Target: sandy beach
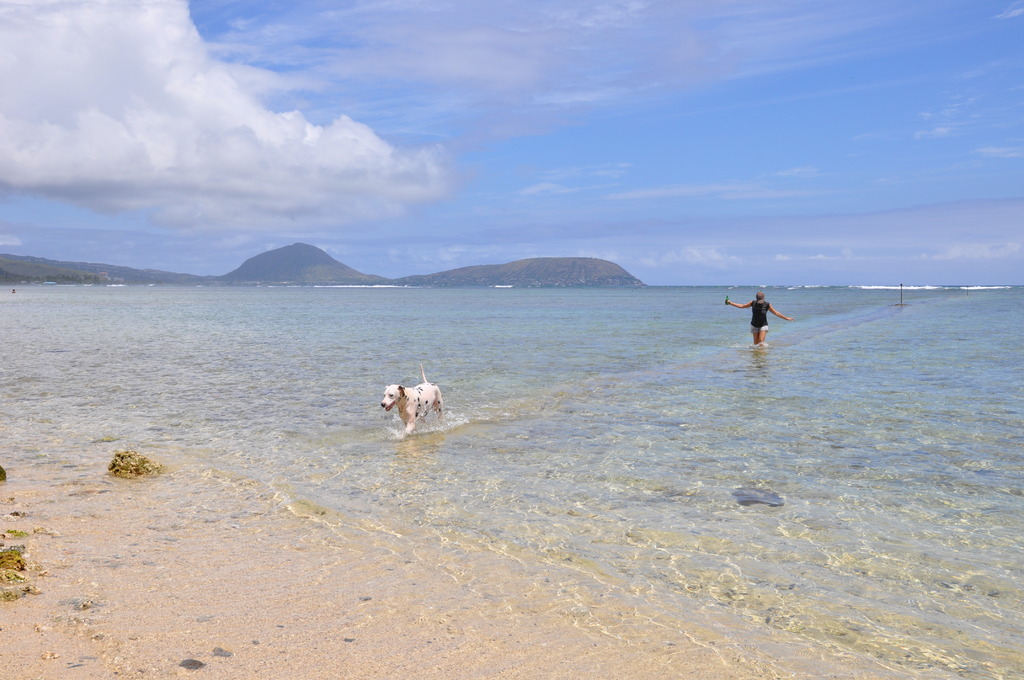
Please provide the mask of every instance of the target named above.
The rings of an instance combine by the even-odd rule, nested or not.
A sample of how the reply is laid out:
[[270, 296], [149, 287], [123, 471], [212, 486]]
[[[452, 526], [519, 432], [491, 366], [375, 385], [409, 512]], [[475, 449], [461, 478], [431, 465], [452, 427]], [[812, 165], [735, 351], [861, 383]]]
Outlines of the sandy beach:
[[176, 469], [156, 477], [125, 481], [108, 475], [100, 454], [80, 453], [77, 464], [8, 469], [9, 479], [0, 486], [0, 518], [5, 544], [25, 546], [25, 584], [6, 585], [32, 591], [15, 601], [0, 603], [0, 659], [7, 678], [203, 677], [212, 678], [704, 678], [745, 680], [799, 677], [871, 677], [844, 671], [807, 650], [806, 659], [789, 658], [785, 668], [765, 655], [763, 644], [754, 649], [697, 624], [687, 631], [660, 626], [655, 615], [594, 594], [593, 586], [568, 572], [536, 573], [504, 555], [453, 545], [436, 545], [377, 526], [333, 522], [325, 531], [323, 509], [286, 507], [252, 483]]

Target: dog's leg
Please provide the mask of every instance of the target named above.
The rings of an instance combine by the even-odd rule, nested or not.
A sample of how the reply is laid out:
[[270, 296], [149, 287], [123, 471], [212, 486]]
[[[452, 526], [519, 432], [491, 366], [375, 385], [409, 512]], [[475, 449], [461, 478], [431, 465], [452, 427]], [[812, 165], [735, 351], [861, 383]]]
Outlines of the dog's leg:
[[407, 390], [403, 387], [399, 386], [400, 399], [397, 405], [399, 409], [399, 414], [401, 419], [405, 425], [405, 433], [408, 434], [414, 430], [416, 423], [416, 418], [415, 407], [411, 390]]
[[405, 435], [411, 434], [414, 430], [419, 416], [417, 406], [413, 402], [412, 398], [410, 398], [407, 405], [407, 409], [403, 410], [403, 419], [405, 422]]

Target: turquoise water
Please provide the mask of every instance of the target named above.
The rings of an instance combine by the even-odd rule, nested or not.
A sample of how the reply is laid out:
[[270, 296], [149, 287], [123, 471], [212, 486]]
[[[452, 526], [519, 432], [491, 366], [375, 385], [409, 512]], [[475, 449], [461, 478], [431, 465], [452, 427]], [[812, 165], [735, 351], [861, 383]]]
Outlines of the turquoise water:
[[[721, 300], [748, 301], [754, 289], [672, 288], [569, 290], [516, 289], [31, 287], [0, 299], [2, 465], [75, 463], [75, 450], [138, 448], [181, 466], [214, 469], [267, 484], [285, 501], [304, 503], [396, 531], [497, 552], [541, 568], [582, 572], [608, 588], [604, 595], [636, 600], [666, 626], [683, 628], [694, 607], [734, 614], [757, 633], [779, 632], [849, 658], [879, 659], [896, 677], [1024, 678], [1024, 489], [1024, 339], [1017, 324], [1024, 288], [932, 288], [899, 290], [851, 288], [767, 288], [767, 299], [796, 322], [770, 317], [769, 348], [750, 347], [749, 312], [724, 306]], [[418, 382], [420, 364], [443, 391], [449, 415], [443, 424], [429, 419], [405, 439], [397, 416], [379, 408], [385, 384]], [[784, 505], [741, 505], [733, 494], [740, 487], [771, 491]]]

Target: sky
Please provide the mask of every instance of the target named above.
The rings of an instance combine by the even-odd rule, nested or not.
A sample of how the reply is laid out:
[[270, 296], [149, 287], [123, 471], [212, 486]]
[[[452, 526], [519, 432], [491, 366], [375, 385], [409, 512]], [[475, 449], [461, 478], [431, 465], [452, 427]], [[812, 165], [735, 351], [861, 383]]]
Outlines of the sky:
[[312, 244], [361, 272], [395, 278], [533, 257], [596, 257], [614, 261], [649, 285], [1024, 285], [1024, 0], [770, 0], [0, 0], [0, 253], [207, 275], [225, 274], [258, 253], [299, 242]]

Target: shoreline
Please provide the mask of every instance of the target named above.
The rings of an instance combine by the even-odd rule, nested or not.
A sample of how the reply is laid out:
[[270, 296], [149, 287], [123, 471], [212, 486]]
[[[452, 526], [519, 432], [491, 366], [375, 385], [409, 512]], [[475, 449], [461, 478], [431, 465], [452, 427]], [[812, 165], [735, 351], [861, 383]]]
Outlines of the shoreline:
[[106, 475], [105, 462], [83, 451], [81, 464], [7, 465], [8, 481], [0, 485], [0, 530], [29, 533], [5, 544], [25, 544], [28, 582], [38, 592], [1, 604], [0, 661], [12, 678], [185, 677], [197, 672], [213, 678], [395, 678], [588, 678], [759, 680], [790, 678], [876, 678], [890, 675], [847, 669], [807, 647], [798, 660], [784, 641], [786, 663], [768, 656], [761, 645], [739, 642], [700, 623], [676, 631], [614, 597], [604, 597], [556, 571], [542, 572], [496, 553], [436, 545], [380, 527], [326, 526], [314, 520], [318, 510], [286, 509], [257, 482], [226, 479], [216, 473], [179, 469], [151, 478], [123, 480]]

